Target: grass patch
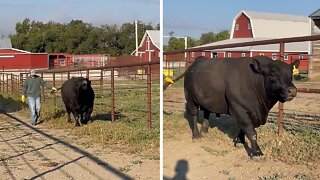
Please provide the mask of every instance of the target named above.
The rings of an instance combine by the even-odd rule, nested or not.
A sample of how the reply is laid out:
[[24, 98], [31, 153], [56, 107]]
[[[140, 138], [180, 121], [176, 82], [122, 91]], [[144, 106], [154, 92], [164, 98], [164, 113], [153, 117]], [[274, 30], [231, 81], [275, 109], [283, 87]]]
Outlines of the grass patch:
[[[110, 97], [107, 95], [103, 95], [96, 93], [96, 97], [92, 116], [93, 122], [79, 127], [74, 127], [74, 123], [67, 123], [67, 114], [66, 116], [64, 105], [61, 99], [57, 97], [58, 100], [56, 104], [50, 99], [46, 99], [46, 102], [42, 102], [41, 119], [44, 125], [50, 128], [67, 129], [70, 134], [78, 138], [85, 138], [89, 148], [91, 144], [98, 143], [105, 146], [110, 147], [118, 151], [139, 155], [151, 159], [159, 159], [159, 136], [160, 138], [159, 103], [159, 88], [153, 88], [152, 93], [152, 128], [148, 130], [147, 123], [147, 103], [146, 90], [135, 89], [126, 91], [116, 91], [115, 100], [116, 98], [116, 121], [111, 124], [110, 101]], [[20, 114], [29, 118], [29, 111], [26, 105], [21, 103], [19, 97], [9, 97], [14, 100], [8, 104], [9, 106], [17, 104], [20, 108], [17, 109]]]
[[229, 152], [225, 151], [218, 151], [209, 147], [205, 146], [201, 146], [202, 149], [207, 152], [215, 156], [224, 156]]
[[[314, 168], [320, 161], [320, 157], [317, 152], [320, 152], [320, 132], [311, 129], [306, 127], [302, 127], [290, 128], [290, 130], [285, 130], [282, 137], [278, 137], [277, 132], [277, 124], [268, 123], [258, 128], [256, 128], [258, 136], [259, 145], [266, 156], [270, 156], [275, 159], [279, 160], [288, 164], [302, 164], [306, 165], [310, 168]], [[178, 134], [189, 133], [191, 139], [191, 131], [187, 121], [184, 117], [182, 111], [178, 112], [164, 113], [164, 139], [174, 139], [180, 136]], [[208, 134], [206, 134], [206, 137], [219, 139], [220, 140], [225, 141], [230, 144], [232, 140], [228, 135], [224, 133], [217, 128], [210, 128]], [[209, 153], [216, 154], [215, 150], [208, 147], [201, 147]], [[249, 143], [248, 139], [245, 140]], [[230, 149], [232, 148], [230, 145]]]

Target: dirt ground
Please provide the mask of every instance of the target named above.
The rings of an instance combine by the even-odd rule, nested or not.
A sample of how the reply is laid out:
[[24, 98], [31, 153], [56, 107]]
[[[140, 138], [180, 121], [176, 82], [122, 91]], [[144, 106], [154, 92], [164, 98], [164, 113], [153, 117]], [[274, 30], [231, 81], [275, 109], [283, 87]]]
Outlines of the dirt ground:
[[29, 120], [14, 113], [0, 113], [0, 180], [15, 179], [19, 180], [24, 179], [55, 179], [59, 180], [68, 179], [131, 179], [159, 179], [159, 160], [150, 160], [135, 156], [121, 153], [109, 148], [104, 148], [98, 145], [92, 146], [88, 146], [88, 139], [79, 139], [73, 136], [70, 136], [66, 130], [50, 129], [41, 124], [34, 126], [30, 126]]
[[[185, 98], [184, 100], [183, 88], [178, 88], [170, 87], [164, 93], [164, 121], [172, 121], [172, 117], [178, 118], [177, 122], [185, 123], [185, 128], [173, 127], [167, 127], [168, 125], [175, 126], [170, 123], [164, 123], [164, 164], [163, 171], [165, 179], [190, 179], [194, 180], [199, 179], [245, 179], [262, 179], [266, 180], [285, 179], [320, 179], [319, 163], [312, 167], [302, 164], [298, 165], [288, 164], [271, 157], [271, 151], [264, 151], [264, 157], [258, 158], [250, 159], [243, 145], [239, 145], [238, 147], [234, 147], [232, 141], [229, 137], [215, 129], [209, 129], [209, 134], [200, 140], [194, 141], [191, 137], [191, 131], [188, 126], [187, 122], [183, 117]], [[292, 101], [284, 104], [285, 112], [300, 114], [320, 114], [320, 94], [310, 94], [298, 93], [298, 96]], [[320, 88], [320, 83], [307, 85], [311, 88]], [[181, 114], [178, 116], [173, 116], [173, 114]], [[275, 105], [273, 112], [277, 110]], [[306, 86], [306, 84], [296, 86]]]

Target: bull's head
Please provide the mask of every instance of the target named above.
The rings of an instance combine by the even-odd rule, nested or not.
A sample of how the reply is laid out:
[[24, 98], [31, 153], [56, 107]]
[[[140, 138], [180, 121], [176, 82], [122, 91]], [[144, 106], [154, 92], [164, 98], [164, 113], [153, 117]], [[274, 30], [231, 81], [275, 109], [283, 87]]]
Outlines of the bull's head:
[[264, 84], [268, 95], [272, 97], [281, 102], [291, 101], [296, 95], [297, 94], [297, 90], [293, 83], [292, 82], [293, 70], [293, 66], [298, 67], [298, 66], [300, 62], [299, 60], [294, 62], [290, 64], [286, 64], [285, 62], [279, 61], [274, 61], [269, 58], [265, 57], [257, 57], [253, 59], [253, 64], [251, 64], [251, 66], [256, 73], [261, 73], [264, 77]]
[[91, 81], [87, 78], [82, 78], [84, 79], [80, 79], [82, 80], [78, 82], [77, 85], [80, 90], [87, 90], [89, 86], [90, 88], [91, 84]]

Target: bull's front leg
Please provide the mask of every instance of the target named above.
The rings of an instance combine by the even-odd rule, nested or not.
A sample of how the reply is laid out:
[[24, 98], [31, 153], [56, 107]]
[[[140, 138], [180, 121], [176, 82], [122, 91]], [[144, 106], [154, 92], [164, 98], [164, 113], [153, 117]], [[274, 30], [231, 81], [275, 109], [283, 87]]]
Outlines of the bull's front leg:
[[245, 140], [245, 134], [241, 129], [238, 135], [233, 141], [234, 142], [234, 146], [236, 146], [237, 143], [245, 144], [246, 143]]
[[250, 140], [251, 144], [252, 153], [250, 154], [251, 158], [253, 156], [262, 156], [263, 154], [259, 146], [258, 147], [257, 138], [258, 140], [257, 134], [253, 126], [244, 128], [244, 131], [249, 140]]
[[[255, 117], [250, 116], [250, 113], [244, 109], [238, 106], [235, 106], [237, 107], [230, 110], [230, 111], [232, 118], [236, 119], [238, 121], [240, 128], [240, 132], [238, 136], [239, 139], [242, 143], [245, 142], [244, 137], [244, 135], [245, 134], [247, 137], [251, 143], [251, 147], [252, 151], [249, 155], [251, 156], [249, 157], [256, 156], [262, 156], [263, 154], [257, 142], [257, 134], [253, 125], [253, 121], [257, 119], [251, 119]], [[241, 131], [245, 133], [241, 135]]]

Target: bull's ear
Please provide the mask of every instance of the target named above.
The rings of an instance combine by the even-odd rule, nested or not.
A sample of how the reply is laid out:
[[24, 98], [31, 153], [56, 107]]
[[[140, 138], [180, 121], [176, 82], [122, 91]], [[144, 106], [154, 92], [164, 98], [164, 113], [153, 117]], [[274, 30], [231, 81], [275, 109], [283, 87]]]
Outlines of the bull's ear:
[[295, 65], [295, 68], [299, 68], [298, 67], [300, 63], [300, 60], [297, 60], [291, 63], [292, 70], [294, 67]]
[[254, 72], [262, 74], [263, 72], [261, 66], [262, 66], [260, 62], [256, 59], [253, 59], [252, 65], [251, 63], [250, 65], [251, 67]]

